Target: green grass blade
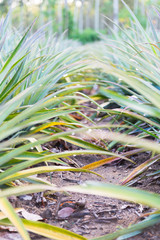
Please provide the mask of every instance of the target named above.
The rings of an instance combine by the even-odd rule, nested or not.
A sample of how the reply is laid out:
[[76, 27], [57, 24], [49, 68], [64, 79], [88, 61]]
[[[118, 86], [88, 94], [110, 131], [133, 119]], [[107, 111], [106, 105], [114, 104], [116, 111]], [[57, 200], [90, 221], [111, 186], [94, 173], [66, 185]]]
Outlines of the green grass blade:
[[2, 180], [0, 182], [1, 185], [7, 183], [8, 183], [15, 180], [25, 178], [32, 175], [44, 173], [53, 172], [61, 171], [61, 172], [65, 171], [80, 172], [91, 173], [96, 175], [100, 177], [101, 177], [100, 175], [96, 173], [85, 169], [79, 168], [62, 167], [60, 167], [54, 166], [56, 167], [48, 166], [44, 166], [42, 167], [36, 167], [29, 169], [28, 169], [21, 171], [9, 176]]
[[109, 97], [119, 102], [119, 103], [129, 107], [130, 108], [131, 108], [141, 113], [150, 114], [148, 115], [153, 116], [159, 118], [160, 118], [160, 109], [158, 108], [152, 107], [154, 106], [149, 106], [144, 104], [140, 104], [134, 101], [128, 99], [128, 97], [121, 95], [113, 91], [102, 88], [100, 89], [100, 93], [104, 95], [105, 96]]
[[6, 62], [0, 71], [0, 74], [2, 74], [5, 69], [6, 69], [13, 59], [14, 57], [20, 49], [25, 41], [30, 31], [30, 30], [32, 27], [34, 23], [35, 22], [33, 22], [26, 32], [25, 34], [20, 41], [14, 50], [11, 55]]
[[[106, 151], [90, 150], [78, 150], [76, 151], [68, 151], [57, 153], [52, 154], [45, 156], [39, 158], [31, 161], [28, 161], [17, 164], [1, 173], [0, 172], [0, 177], [1, 181], [5, 178], [15, 173], [28, 167], [30, 167], [36, 164], [43, 162], [48, 161], [53, 159], [53, 162], [57, 162], [57, 158], [67, 157], [75, 155], [93, 154], [108, 155], [119, 157], [120, 155], [112, 153]], [[121, 158], [128, 160], [127, 158], [121, 155]], [[2, 158], [3, 160], [3, 157]]]
[[[22, 221], [24, 225], [27, 230], [37, 234], [51, 239], [58, 240], [87, 240], [86, 238], [70, 231], [66, 230], [65, 229], [54, 226], [41, 222], [37, 222], [31, 221], [24, 219], [22, 219]], [[0, 220], [0, 224], [7, 225], [11, 225], [11, 222], [7, 219], [2, 219], [4, 220]]]
[[134, 169], [126, 178], [121, 181], [122, 186], [123, 185], [129, 182], [135, 178], [136, 177], [143, 173], [145, 170], [149, 168], [149, 166], [150, 166], [156, 162], [159, 161], [160, 157], [160, 155], [157, 155], [152, 158], [146, 161]]
[[123, 200], [141, 204], [149, 206], [155, 208], [160, 209], [160, 195], [155, 193], [152, 193], [145, 191], [129, 187], [116, 185], [99, 182], [89, 181], [88, 181], [82, 185], [74, 186], [68, 186], [63, 188], [64, 191], [68, 191], [77, 192], [85, 194], [91, 194], [96, 195], [109, 197], [116, 198]]

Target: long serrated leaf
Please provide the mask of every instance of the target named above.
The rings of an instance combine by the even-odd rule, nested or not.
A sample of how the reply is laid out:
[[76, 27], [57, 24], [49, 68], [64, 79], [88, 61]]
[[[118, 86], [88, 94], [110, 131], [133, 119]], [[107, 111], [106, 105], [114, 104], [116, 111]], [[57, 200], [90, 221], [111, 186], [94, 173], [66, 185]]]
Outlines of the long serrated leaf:
[[54, 166], [56, 167], [48, 166], [44, 166], [42, 167], [36, 167], [29, 169], [18, 172], [5, 178], [1, 180], [0, 184], [8, 183], [15, 180], [25, 178], [29, 176], [31, 176], [37, 174], [52, 172], [61, 171], [67, 171], [78, 172], [82, 172], [91, 173], [96, 175], [100, 177], [102, 176], [94, 172], [80, 168], [76, 168], [64, 167], [60, 167]]
[[107, 89], [101, 88], [100, 90], [101, 94], [106, 95], [104, 96], [111, 97], [113, 99], [126, 106], [128, 106], [133, 109], [141, 113], [148, 114], [151, 116], [153, 116], [159, 118], [160, 116], [160, 112], [159, 108], [157, 108], [143, 104], [140, 104], [134, 101], [130, 100], [125, 96], [123, 96], [113, 91]]
[[29, 235], [24, 227], [24, 226], [21, 220], [15, 212], [12, 206], [6, 198], [0, 198], [0, 208], [3, 213], [9, 218], [11, 222], [17, 229], [20, 234], [24, 240], [31, 240], [29, 236]]
[[143, 173], [145, 170], [149, 168], [149, 166], [150, 166], [156, 162], [160, 159], [160, 155], [159, 154], [150, 159], [146, 161], [134, 169], [126, 178], [121, 181], [122, 186], [123, 185], [129, 182], [135, 178], [136, 177]]
[[[52, 154], [42, 157], [39, 158], [34, 160], [20, 163], [18, 165], [14, 165], [13, 167], [6, 170], [5, 171], [5, 172], [0, 173], [0, 178], [1, 180], [21, 170], [39, 163], [54, 159], [57, 161], [57, 158], [68, 157], [68, 156], [88, 154], [97, 154], [106, 155], [119, 156], [119, 155], [112, 153], [104, 151], [94, 150], [79, 150], [75, 151], [68, 151], [57, 153]], [[120, 157], [126, 159], [127, 159], [126, 157], [122, 156]], [[3, 160], [3, 157], [2, 158]]]
[[[91, 170], [96, 168], [105, 164], [110, 163], [114, 161], [116, 161], [120, 159], [120, 157], [108, 157], [110, 158], [103, 159], [89, 164], [82, 167], [82, 169], [87, 169]], [[141, 149], [134, 149], [136, 150], [132, 150], [124, 153], [122, 155], [127, 157], [132, 155], [135, 154], [145, 151]]]
[[[2, 212], [0, 212], [0, 220], [7, 218], [6, 217], [6, 215]], [[13, 210], [17, 213], [18, 213], [22, 211], [24, 209], [22, 208], [17, 208]]]
[[[22, 221], [24, 225], [27, 230], [37, 234], [51, 239], [58, 240], [87, 240], [86, 238], [70, 231], [66, 230], [65, 229], [54, 226], [41, 222], [37, 222], [31, 221], [24, 219], [22, 219]], [[11, 222], [7, 219], [2, 219], [4, 220], [0, 220], [0, 224], [7, 225], [11, 225]]]
[[6, 62], [0, 71], [1, 82], [2, 80], [11, 66], [11, 64], [13, 61], [15, 56], [22, 46], [26, 39], [30, 31], [30, 30], [32, 27], [34, 23], [35, 22], [33, 22], [26, 32], [25, 34], [20, 41], [10, 56], [7, 60]]
[[64, 192], [65, 191], [80, 192], [78, 193], [91, 194], [96, 195], [109, 197], [116, 198], [123, 200], [138, 203], [142, 203], [140, 204], [146, 205], [160, 209], [160, 195], [158, 194], [153, 193], [134, 188], [117, 185], [106, 183], [90, 181], [88, 181], [82, 185], [74, 186], [69, 186], [63, 187]]

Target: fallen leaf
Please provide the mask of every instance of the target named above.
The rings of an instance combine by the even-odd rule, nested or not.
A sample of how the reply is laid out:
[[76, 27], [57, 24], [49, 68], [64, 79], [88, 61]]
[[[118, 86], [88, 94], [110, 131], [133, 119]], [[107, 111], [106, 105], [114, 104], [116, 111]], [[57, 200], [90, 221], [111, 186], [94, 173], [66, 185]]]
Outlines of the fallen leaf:
[[127, 209], [133, 207], [131, 206], [126, 204], [122, 206], [121, 207], [120, 209], [122, 210]]
[[62, 208], [62, 209], [58, 211], [58, 217], [61, 218], [66, 218], [70, 216], [70, 215], [76, 210], [70, 207], [64, 207], [66, 208]]
[[6, 230], [10, 232], [17, 232], [17, 229], [15, 227], [9, 226], [4, 226], [0, 225], [0, 230]]
[[21, 213], [24, 218], [28, 220], [35, 221], [43, 220], [43, 218], [39, 215], [27, 212], [26, 210], [23, 210]]
[[28, 201], [32, 200], [32, 196], [30, 195], [23, 195], [19, 196], [19, 199], [22, 200]]

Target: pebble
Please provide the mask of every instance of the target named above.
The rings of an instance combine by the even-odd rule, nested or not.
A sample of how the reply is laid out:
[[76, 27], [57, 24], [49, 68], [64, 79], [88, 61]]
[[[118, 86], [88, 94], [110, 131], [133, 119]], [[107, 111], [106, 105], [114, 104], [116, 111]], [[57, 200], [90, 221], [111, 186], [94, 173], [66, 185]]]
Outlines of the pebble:
[[50, 209], [46, 209], [41, 215], [44, 219], [48, 219], [52, 218], [53, 214], [52, 216], [52, 213]]

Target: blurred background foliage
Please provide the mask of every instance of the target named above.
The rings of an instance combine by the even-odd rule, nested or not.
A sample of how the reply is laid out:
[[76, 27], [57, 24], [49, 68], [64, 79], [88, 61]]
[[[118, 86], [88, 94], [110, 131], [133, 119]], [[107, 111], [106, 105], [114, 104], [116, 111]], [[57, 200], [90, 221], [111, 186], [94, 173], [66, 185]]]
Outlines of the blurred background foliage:
[[[109, 29], [112, 28], [112, 23], [105, 18], [108, 17], [121, 26], [123, 25], [125, 28], [129, 28], [131, 24], [130, 21], [130, 15], [129, 13], [120, 0], [51, 0], [0, 0], [0, 15], [5, 16], [10, 9], [11, 14], [12, 12], [10, 21], [16, 29], [23, 31], [38, 15], [38, 21], [34, 26], [33, 31], [47, 22], [50, 21], [50, 27], [49, 32], [50, 34], [55, 33], [59, 35], [65, 31], [67, 37], [80, 40], [83, 43], [92, 42], [98, 40], [98, 32], [106, 33], [110, 33]], [[155, 12], [151, 6], [158, 5], [160, 2], [159, 0], [126, 0], [127, 5], [131, 8], [144, 28], [147, 24], [146, 15], [148, 12], [151, 17], [156, 28], [159, 28], [158, 17]], [[114, 30], [118, 30], [115, 25]]]

